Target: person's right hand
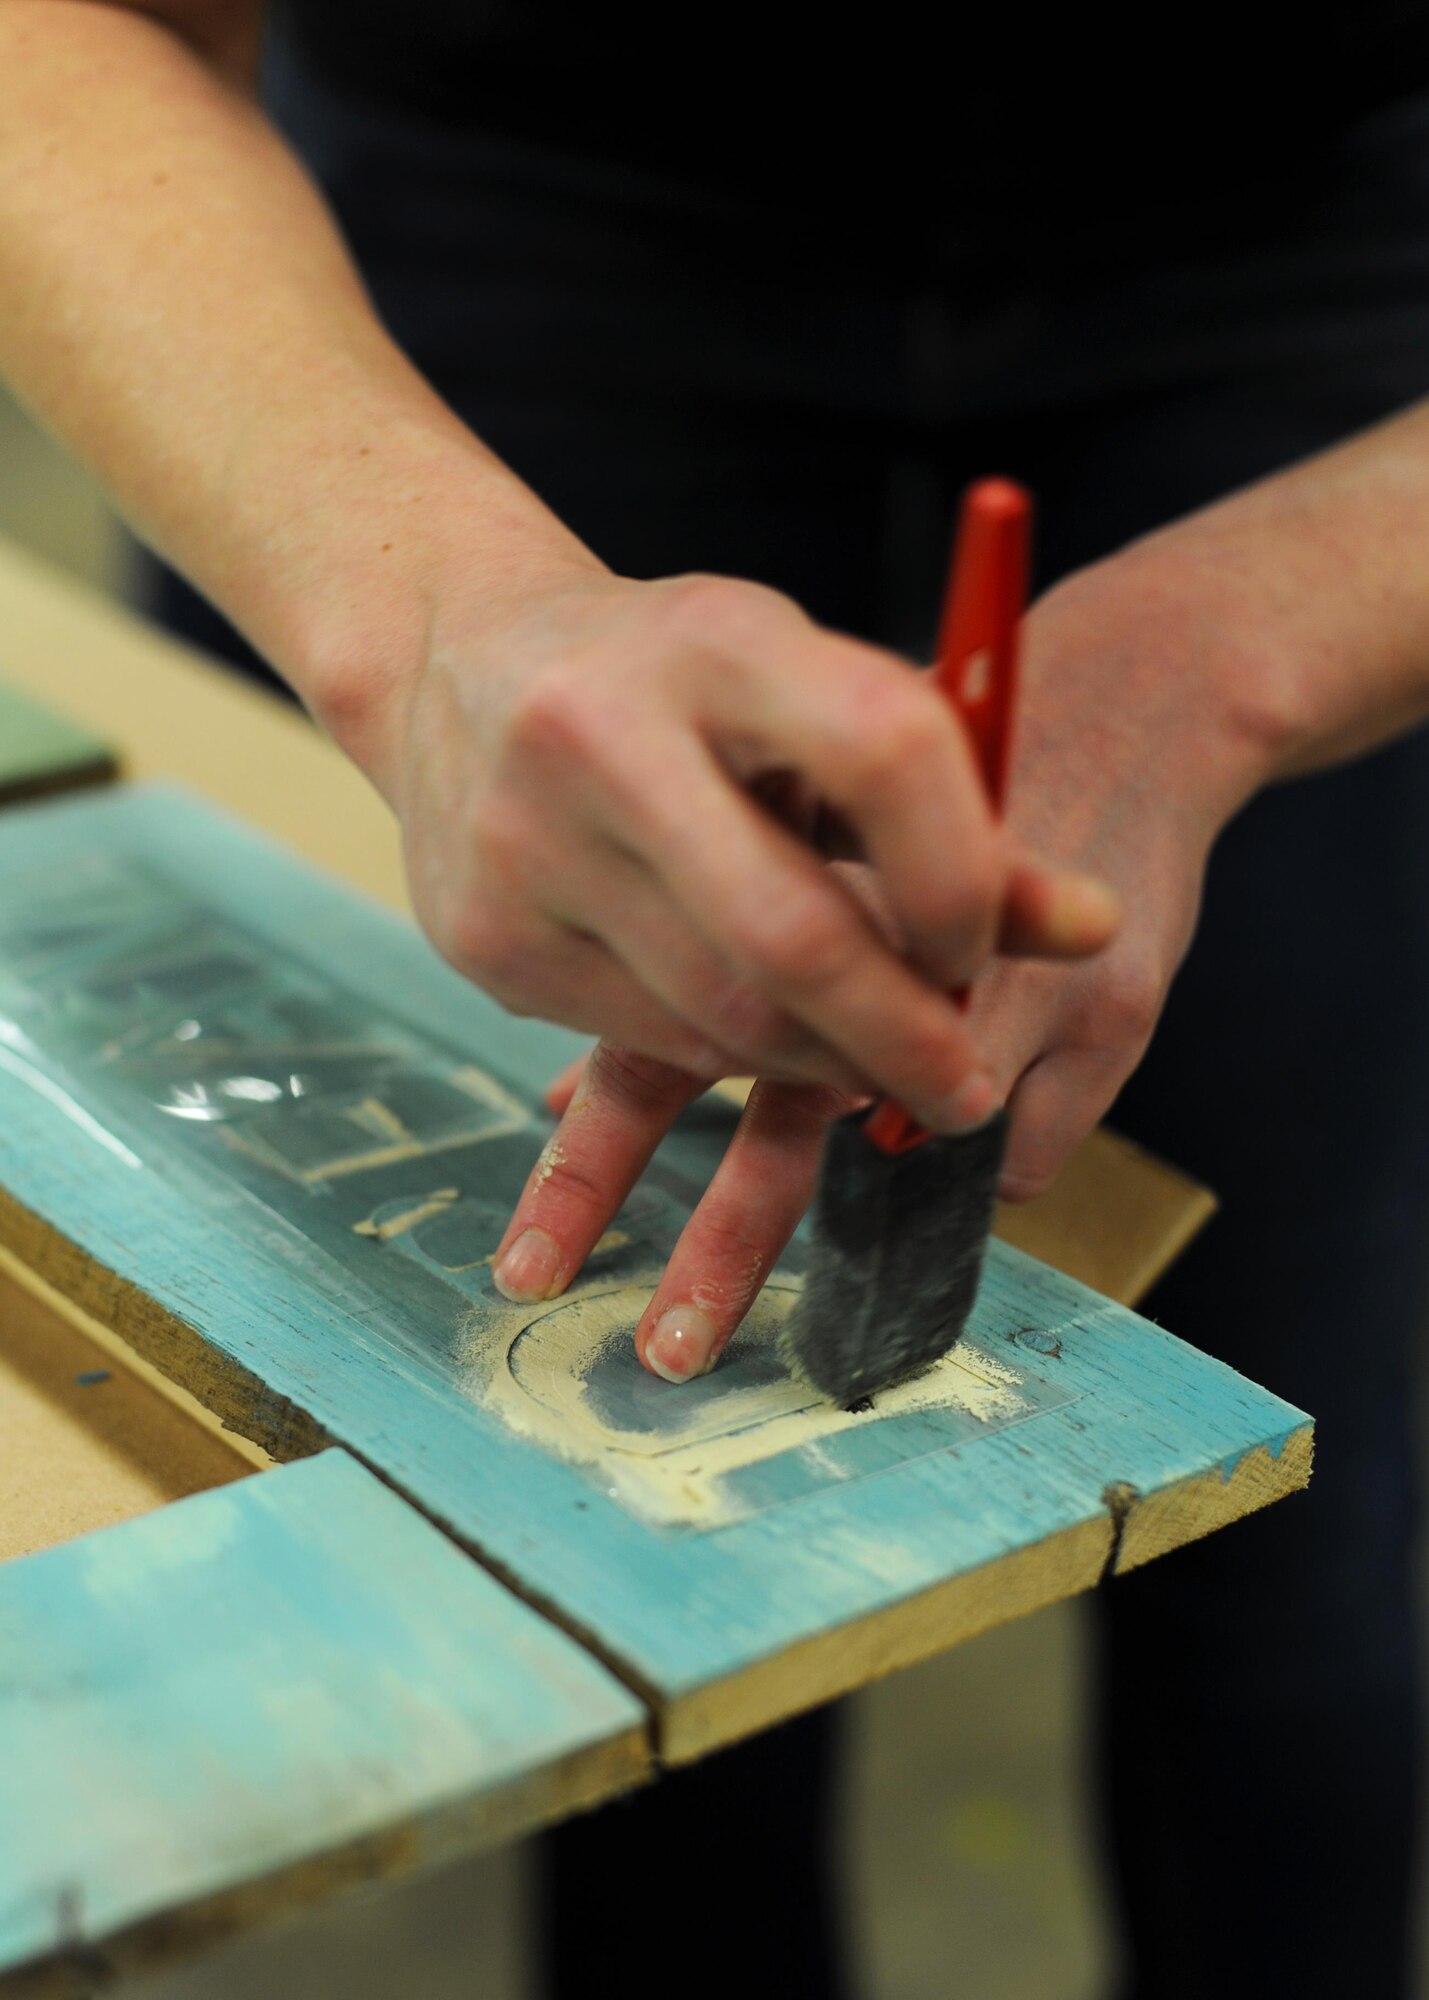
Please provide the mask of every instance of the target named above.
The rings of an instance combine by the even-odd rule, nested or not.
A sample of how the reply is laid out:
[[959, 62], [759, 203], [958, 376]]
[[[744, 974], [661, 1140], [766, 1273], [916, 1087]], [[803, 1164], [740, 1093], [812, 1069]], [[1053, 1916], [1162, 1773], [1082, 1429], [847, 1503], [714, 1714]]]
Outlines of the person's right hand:
[[[539, 594], [510, 601], [487, 590], [474, 610], [442, 603], [416, 680], [389, 703], [379, 754], [360, 755], [400, 815], [415, 909], [441, 954], [514, 1012], [551, 1018], [707, 1079], [734, 1071], [890, 1093], [933, 1129], [959, 1130], [984, 1120], [997, 1100], [950, 990], [969, 982], [995, 951], [1071, 957], [1101, 948], [1116, 923], [1115, 899], [1084, 875], [1038, 867], [991, 816], [961, 724], [931, 681], [896, 656], [817, 627], [789, 600], [760, 585], [701, 575], [644, 584], [616, 578], [592, 562], [565, 564]], [[816, 805], [834, 815], [866, 859], [891, 937], [808, 838]]]
[[[967, 1021], [983, 1060], [1007, 1102], [1008, 1132], [1000, 1193], [1020, 1199], [1043, 1189], [1109, 1105], [1144, 1050], [1194, 927], [1207, 856], [1220, 827], [1275, 770], [1254, 707], [1259, 648], [1276, 657], [1256, 595], [1281, 588], [1279, 564], [1239, 577], [1195, 520], [1064, 581], [1040, 600], [1026, 619], [1024, 681], [1009, 793], [1010, 816], [1028, 843], [1113, 882], [1126, 914], [1107, 950], [1077, 965], [997, 961], [977, 980]], [[716, 1362], [776, 1263], [814, 1190], [828, 1122], [853, 1106], [849, 1095], [824, 1086], [760, 1079], [634, 1328], [635, 1349], [644, 1366], [671, 1381], [687, 1381]], [[505, 1296], [524, 1301], [554, 1297], [570, 1284], [700, 1082], [679, 1068], [606, 1043], [554, 1082], [547, 1101], [562, 1121], [531, 1173], [496, 1253], [492, 1276]]]

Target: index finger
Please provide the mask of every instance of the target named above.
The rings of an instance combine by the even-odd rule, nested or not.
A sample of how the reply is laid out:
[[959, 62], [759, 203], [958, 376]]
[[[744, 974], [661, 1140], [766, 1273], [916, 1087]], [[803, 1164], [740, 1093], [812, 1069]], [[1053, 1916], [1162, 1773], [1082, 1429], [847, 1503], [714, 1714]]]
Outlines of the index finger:
[[713, 1368], [754, 1301], [812, 1198], [827, 1124], [855, 1101], [829, 1086], [757, 1081], [728, 1149], [683, 1232], [635, 1332], [637, 1353], [649, 1371], [677, 1384]]
[[534, 1166], [493, 1259], [492, 1279], [503, 1296], [523, 1302], [554, 1297], [566, 1289], [626, 1198], [680, 1110], [707, 1087], [704, 1078], [602, 1042], [590, 1054], [558, 1126]]
[[877, 866], [913, 960], [943, 987], [967, 984], [993, 949], [1010, 858], [1008, 841], [997, 822], [963, 723], [930, 674], [870, 645], [811, 627], [806, 635], [784, 634], [776, 658], [757, 655], [745, 672], [719, 676], [706, 700], [716, 730], [754, 739], [768, 756], [794, 762], [857, 835], [865, 855]]
[[739, 972], [843, 1055], [858, 1076], [894, 1096], [934, 1130], [966, 1130], [986, 1120], [999, 1101], [992, 1083], [981, 1074], [974, 1042], [954, 1001], [889, 947], [857, 900], [807, 846], [769, 821], [699, 745], [672, 746], [657, 771], [647, 772], [641, 796], [644, 844], [681, 906]]

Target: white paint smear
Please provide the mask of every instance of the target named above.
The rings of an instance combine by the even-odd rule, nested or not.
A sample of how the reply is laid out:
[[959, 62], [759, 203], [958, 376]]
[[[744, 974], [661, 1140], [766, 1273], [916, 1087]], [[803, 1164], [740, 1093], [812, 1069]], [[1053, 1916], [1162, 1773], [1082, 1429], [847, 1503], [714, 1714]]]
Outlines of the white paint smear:
[[[657, 1431], [621, 1428], [596, 1406], [587, 1390], [590, 1372], [617, 1342], [627, 1342], [659, 1274], [651, 1271], [648, 1282], [591, 1285], [555, 1307], [523, 1308], [515, 1328], [504, 1314], [497, 1325], [486, 1310], [470, 1325], [468, 1357], [471, 1390], [511, 1427], [568, 1460], [598, 1469], [602, 1485], [631, 1510], [656, 1524], [716, 1526], [741, 1514], [726, 1486], [728, 1474], [794, 1449], [818, 1449], [820, 1442], [887, 1417], [953, 1408], [997, 1428], [1030, 1412], [1018, 1371], [976, 1347], [961, 1345], [919, 1377], [878, 1394], [875, 1413], [853, 1415], [834, 1406], [794, 1378], [739, 1387], [720, 1397], [689, 1399], [687, 1420]], [[775, 1281], [757, 1301], [743, 1338], [772, 1342], [799, 1288], [791, 1281]], [[668, 1385], [677, 1412], [682, 1388]]]

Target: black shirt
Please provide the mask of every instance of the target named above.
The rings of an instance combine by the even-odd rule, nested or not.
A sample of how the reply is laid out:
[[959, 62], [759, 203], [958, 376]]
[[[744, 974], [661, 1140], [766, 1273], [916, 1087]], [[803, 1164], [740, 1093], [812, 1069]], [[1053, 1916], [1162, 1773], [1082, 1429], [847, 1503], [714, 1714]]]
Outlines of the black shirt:
[[333, 83], [386, 108], [668, 178], [675, 184], [794, 204], [842, 202], [995, 218], [1029, 210], [1068, 217], [1090, 202], [1153, 217], [1158, 205], [1270, 189], [1366, 112], [1429, 87], [1429, 5], [1423, 0], [1366, 0], [1329, 9], [1210, 0], [1185, 8], [1026, 8], [998, 0], [941, 10], [894, 0], [865, 0], [859, 11], [796, 9], [744, 0], [697, 9], [578, 5], [555, 0], [282, 0], [298, 49]]

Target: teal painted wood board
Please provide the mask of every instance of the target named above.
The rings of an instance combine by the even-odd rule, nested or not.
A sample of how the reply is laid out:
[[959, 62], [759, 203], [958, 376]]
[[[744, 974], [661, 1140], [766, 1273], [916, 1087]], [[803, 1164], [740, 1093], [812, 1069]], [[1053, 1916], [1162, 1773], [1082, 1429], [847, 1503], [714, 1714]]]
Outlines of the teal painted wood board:
[[644, 1708], [581, 1648], [518, 1599], [346, 1453], [329, 1450], [0, 1567], [0, 1990], [80, 1990], [363, 1878], [401, 1872], [510, 1837], [638, 1781], [647, 1766]]
[[117, 761], [112, 750], [87, 730], [11, 686], [0, 681], [0, 805], [104, 782], [116, 775]]
[[1307, 1416], [1160, 1329], [1004, 1245], [994, 1244], [969, 1332], [947, 1363], [856, 1416], [822, 1406], [781, 1371], [772, 1337], [800, 1275], [797, 1241], [720, 1370], [699, 1384], [673, 1388], [638, 1369], [628, 1332], [728, 1127], [724, 1115], [698, 1110], [669, 1143], [566, 1300], [515, 1308], [493, 1293], [488, 1262], [518, 1188], [550, 1131], [536, 1093], [578, 1042], [555, 1028], [514, 1020], [443, 965], [415, 931], [180, 793], [135, 789], [24, 810], [0, 825], [0, 1235], [242, 1431], [284, 1458], [341, 1442], [615, 1665], [652, 1703], [666, 1757], [683, 1758], [1218, 1526], [1306, 1481], [1311, 1435]]

